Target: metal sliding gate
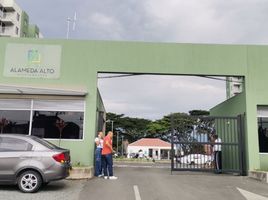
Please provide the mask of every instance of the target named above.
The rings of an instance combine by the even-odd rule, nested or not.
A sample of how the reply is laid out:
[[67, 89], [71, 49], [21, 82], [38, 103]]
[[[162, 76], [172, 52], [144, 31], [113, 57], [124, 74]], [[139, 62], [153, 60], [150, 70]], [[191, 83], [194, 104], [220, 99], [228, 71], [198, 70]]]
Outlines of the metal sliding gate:
[[220, 146], [222, 157], [222, 167], [221, 172], [226, 173], [235, 173], [241, 175], [246, 175], [245, 169], [244, 140], [244, 115], [240, 115], [236, 117], [215, 117], [211, 116], [205, 117], [191, 117], [183, 121], [177, 121], [171, 118], [172, 124], [172, 133], [171, 142], [172, 146], [171, 161], [171, 171], [215, 171], [215, 165], [213, 147], [215, 144], [214, 140], [216, 134], [221, 139], [221, 143], [216, 144]]

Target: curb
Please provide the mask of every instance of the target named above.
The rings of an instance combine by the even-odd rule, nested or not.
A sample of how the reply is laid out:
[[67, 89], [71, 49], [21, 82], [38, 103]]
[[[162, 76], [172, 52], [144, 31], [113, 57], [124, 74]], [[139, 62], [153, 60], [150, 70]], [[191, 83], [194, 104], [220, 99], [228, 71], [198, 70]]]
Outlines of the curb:
[[71, 171], [70, 169], [70, 175], [65, 179], [70, 180], [76, 180], [89, 179], [93, 178], [93, 167], [72, 167]]
[[248, 176], [253, 179], [258, 180], [260, 181], [268, 184], [268, 172], [262, 171], [249, 171], [249, 172]]

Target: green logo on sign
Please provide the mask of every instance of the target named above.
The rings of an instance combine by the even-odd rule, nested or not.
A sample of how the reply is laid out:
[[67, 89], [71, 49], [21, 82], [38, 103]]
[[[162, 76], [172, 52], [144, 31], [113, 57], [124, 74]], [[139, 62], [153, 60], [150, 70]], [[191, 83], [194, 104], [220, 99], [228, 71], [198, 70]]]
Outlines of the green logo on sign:
[[34, 49], [32, 49], [28, 51], [28, 62], [31, 64], [40, 64], [41, 62], [41, 55], [38, 50]]

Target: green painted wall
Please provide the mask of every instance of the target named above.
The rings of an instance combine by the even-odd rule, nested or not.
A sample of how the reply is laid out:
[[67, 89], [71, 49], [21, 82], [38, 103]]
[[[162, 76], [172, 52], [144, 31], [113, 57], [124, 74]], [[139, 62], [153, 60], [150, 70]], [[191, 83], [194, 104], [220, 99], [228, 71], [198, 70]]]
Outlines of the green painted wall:
[[242, 114], [246, 112], [246, 108], [245, 93], [243, 92], [221, 103], [210, 109], [210, 115], [215, 116], [236, 116], [240, 114]]
[[[105, 128], [104, 125], [106, 124], [102, 123], [102, 127], [99, 127], [99, 121], [106, 121], [106, 113], [105, 106], [104, 104], [100, 93], [98, 89], [97, 91], [97, 101], [96, 118], [96, 123], [95, 128], [96, 126], [96, 130], [95, 132], [97, 137], [97, 132], [101, 131], [101, 129], [104, 133], [105, 132]], [[101, 112], [102, 114], [100, 117]]]
[[[154, 43], [132, 42], [91, 41], [59, 40], [48, 40], [44, 39], [40, 40], [26, 39], [0, 38], [0, 84], [7, 84], [14, 85], [18, 84], [25, 85], [45, 87], [72, 88], [85, 88], [88, 92], [86, 99], [86, 125], [84, 141], [68, 142], [62, 142], [65, 147], [71, 148], [74, 160], [83, 160], [86, 164], [93, 165], [93, 151], [94, 147], [93, 143], [96, 127], [97, 89], [97, 72], [126, 72], [160, 74], [193, 75], [216, 75], [245, 76], [245, 92], [237, 99], [240, 103], [233, 102], [229, 104], [231, 114], [231, 104], [235, 104], [235, 111], [241, 111], [246, 112], [247, 132], [248, 162], [249, 169], [260, 168], [260, 163], [258, 151], [257, 123], [256, 116], [256, 106], [259, 104], [268, 105], [268, 93], [266, 87], [268, 84], [268, 79], [266, 78], [268, 62], [268, 46], [240, 45], [224, 45], [190, 44]], [[3, 71], [5, 48], [7, 43], [53, 44], [62, 45], [61, 75], [59, 79], [39, 79], [3, 77]], [[16, 56], [16, 52], [14, 52], [14, 59]]]
[[[210, 115], [215, 116], [233, 116], [235, 117], [241, 114], [247, 113], [246, 112], [246, 104], [245, 93], [241, 93], [217, 105], [210, 110]], [[238, 130], [238, 125], [236, 120], [229, 120], [229, 124], [222, 124], [226, 122], [226, 121], [219, 120], [219, 122], [218, 123], [216, 119], [216, 127], [217, 133], [222, 140], [224, 142], [228, 143], [228, 142], [232, 143], [233, 142], [238, 143], [239, 138], [238, 135], [237, 128]], [[230, 169], [239, 169], [238, 161], [239, 157], [238, 158], [239, 153], [238, 146], [233, 145], [223, 145], [222, 148], [222, 158], [223, 168]], [[247, 166], [249, 166], [249, 163], [248, 152], [246, 152], [246, 156]], [[245, 142], [247, 145], [247, 137], [245, 137]], [[245, 136], [247, 135], [246, 131], [245, 133], [244, 132]], [[248, 149], [247, 146], [246, 149]]]
[[97, 111], [103, 112], [106, 113], [105, 106], [103, 102], [103, 100], [100, 93], [99, 88], [97, 91]]
[[268, 155], [266, 154], [260, 154], [260, 169], [268, 171]]
[[[255, 45], [248, 49], [248, 57], [248, 74], [246, 82], [247, 96], [246, 94], [247, 102], [247, 123], [248, 133], [249, 149], [255, 149], [259, 152], [258, 144], [255, 143], [258, 142], [258, 136], [257, 127], [258, 129], [257, 120], [257, 105], [268, 105], [267, 77], [267, 69], [268, 59], [267, 55], [268, 51], [268, 46], [259, 46]], [[256, 155], [256, 152], [252, 152], [249, 150], [249, 157], [256, 157], [260, 158], [260, 167], [261, 169], [266, 166], [266, 170], [267, 168], [268, 154]], [[253, 145], [256, 145], [255, 148], [253, 148]]]

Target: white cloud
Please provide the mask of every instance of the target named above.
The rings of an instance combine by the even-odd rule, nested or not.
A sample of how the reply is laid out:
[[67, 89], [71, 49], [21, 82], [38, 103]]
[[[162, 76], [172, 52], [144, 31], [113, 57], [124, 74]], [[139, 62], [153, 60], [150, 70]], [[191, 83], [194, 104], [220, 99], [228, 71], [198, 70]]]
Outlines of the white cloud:
[[[195, 43], [212, 43], [261, 44], [268, 43], [268, 26], [266, 26], [268, 15], [268, 3], [264, 0], [233, 0], [229, 1], [223, 0], [128, 0], [121, 1], [115, 0], [103, 0], [99, 1], [91, 0], [54, 0], [52, 5], [50, 1], [36, 0], [20, 0], [19, 3], [29, 15], [33, 22], [38, 24], [45, 37], [54, 38], [64, 38], [66, 34], [66, 18], [72, 16], [75, 11], [77, 12], [77, 31], [69, 33], [72, 39], [116, 40], [124, 40], [170, 42]], [[208, 109], [225, 99], [225, 83], [196, 77], [152, 76], [142, 76], [137, 77], [105, 80], [99, 81], [102, 94], [108, 111], [124, 113], [131, 116], [141, 116], [153, 119], [159, 118], [164, 114], [180, 111], [186, 112], [192, 109]]]
[[83, 20], [81, 21], [83, 26], [87, 26], [87, 24], [88, 24], [92, 25], [89, 27], [93, 27], [98, 31], [99, 37], [104, 37], [108, 34], [115, 39], [119, 39], [122, 38], [121, 34], [123, 29], [120, 23], [117, 19], [112, 16], [109, 16], [103, 13], [97, 12], [93, 13], [85, 20]]
[[268, 4], [266, 0], [234, 0], [230, 1], [222, 0], [140, 0], [126, 0], [122, 1], [114, 0], [103, 0], [99, 1], [89, 0], [54, 0], [52, 5], [51, 1], [35, 0], [20, 0], [19, 3], [22, 7], [29, 14], [31, 21], [38, 24], [46, 37], [65, 37], [67, 24], [66, 21], [67, 17], [72, 17], [75, 11], [77, 12], [77, 28], [76, 32], [71, 32], [70, 37], [78, 39], [134, 40], [166, 42], [201, 43], [268, 43], [268, 28], [266, 24]]
[[225, 82], [213, 80], [208, 80], [204, 78], [184, 76], [156, 76], [146, 75], [144, 76], [137, 76], [125, 78], [105, 79], [99, 79], [99, 86], [107, 111], [111, 112], [120, 113], [135, 117], [142, 117], [152, 119], [158, 119], [167, 114], [174, 112], [187, 112], [193, 109], [208, 109], [225, 100]]
[[[232, 0], [234, 1], [196, 0], [171, 0], [167, 1], [159, 0], [147, 0], [145, 5], [146, 11], [150, 14], [154, 28], [160, 31], [163, 38], [165, 34], [166, 40], [179, 42], [216, 43], [235, 43], [268, 42], [267, 37], [263, 37], [263, 30], [267, 33], [268, 29], [262, 27], [265, 25], [264, 14], [267, 18], [264, 8], [267, 8], [268, 4], [261, 0], [252, 1]], [[257, 29], [262, 31], [258, 33]]]

